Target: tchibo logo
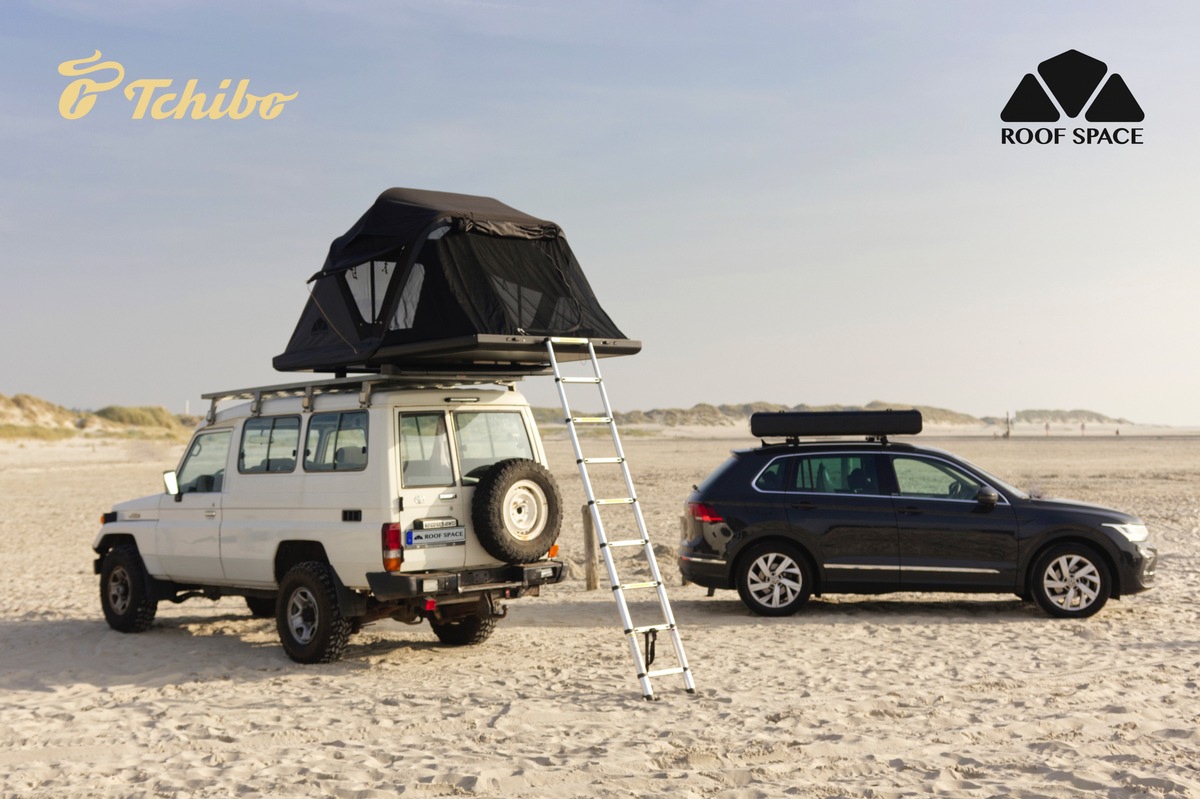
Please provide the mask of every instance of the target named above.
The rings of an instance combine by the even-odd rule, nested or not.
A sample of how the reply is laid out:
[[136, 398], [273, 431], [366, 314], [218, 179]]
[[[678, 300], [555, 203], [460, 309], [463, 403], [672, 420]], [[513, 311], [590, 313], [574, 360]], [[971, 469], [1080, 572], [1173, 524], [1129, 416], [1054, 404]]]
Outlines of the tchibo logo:
[[[232, 79], [221, 80], [217, 92], [209, 94], [197, 91], [199, 79], [189, 79], [182, 90], [175, 90], [173, 79], [140, 78], [127, 83], [123, 91], [126, 100], [134, 103], [131, 118], [141, 120], [148, 115], [153, 120], [182, 119], [244, 119], [254, 114], [266, 120], [276, 119], [282, 112], [285, 104], [298, 96], [298, 91], [287, 95], [277, 92], [259, 95], [248, 92], [249, 79], [241, 79], [231, 91]], [[66, 86], [59, 97], [59, 113], [64, 119], [75, 120], [85, 117], [94, 107], [100, 94], [120, 86], [125, 78], [125, 67], [118, 61], [100, 61], [102, 54], [97, 49], [91, 57], [59, 63], [58, 71], [62, 76], [78, 78]], [[103, 81], [80, 76], [106, 72], [109, 79]]]
[[[1085, 121], [1092, 123], [1138, 123], [1144, 120], [1144, 112], [1121, 76], [1115, 73], [1109, 74], [1106, 63], [1075, 50], [1069, 50], [1038, 64], [1037, 76], [1030, 72], [1024, 76], [1001, 113], [1002, 121], [1012, 123], [1052, 123], [1060, 120], [1061, 113], [1074, 120], [1082, 111]], [[1075, 127], [1069, 132], [1061, 127], [1002, 127], [1001, 144], [1059, 144], [1066, 140], [1076, 144], [1143, 144], [1143, 128], [1120, 125], [1116, 127]]]

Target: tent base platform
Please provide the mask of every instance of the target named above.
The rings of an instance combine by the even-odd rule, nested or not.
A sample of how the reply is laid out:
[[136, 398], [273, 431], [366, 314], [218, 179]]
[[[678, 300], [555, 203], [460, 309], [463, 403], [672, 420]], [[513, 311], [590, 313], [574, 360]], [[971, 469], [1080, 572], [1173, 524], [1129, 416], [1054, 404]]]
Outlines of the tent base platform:
[[[473, 334], [459, 337], [383, 346], [359, 363], [346, 363], [343, 355], [334, 363], [323, 366], [309, 353], [302, 360], [303, 364], [289, 365], [287, 356], [275, 357], [275, 369], [283, 371], [329, 372], [341, 375], [364, 372], [388, 375], [425, 375], [443, 372], [480, 373], [516, 376], [544, 374], [550, 369], [545, 335]], [[637, 354], [642, 348], [639, 340], [607, 338], [590, 338], [597, 357], [615, 357]], [[589, 358], [587, 343], [577, 344], [555, 344], [555, 353], [560, 361], [585, 360]]]

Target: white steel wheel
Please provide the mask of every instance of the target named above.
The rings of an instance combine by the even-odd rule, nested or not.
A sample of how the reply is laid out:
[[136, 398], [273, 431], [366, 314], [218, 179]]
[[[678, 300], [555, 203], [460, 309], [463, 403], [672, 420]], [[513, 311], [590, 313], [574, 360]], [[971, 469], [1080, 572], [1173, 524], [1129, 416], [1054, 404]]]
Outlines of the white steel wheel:
[[737, 582], [740, 596], [749, 609], [761, 615], [781, 616], [793, 614], [806, 602], [811, 592], [811, 579], [807, 562], [803, 555], [787, 544], [768, 544], [755, 547], [741, 559]]
[[550, 472], [542, 465], [528, 459], [510, 459], [496, 463], [481, 475], [472, 500], [472, 522], [475, 534], [483, 548], [496, 559], [508, 563], [531, 563], [547, 555], [558, 536], [561, 522], [561, 494]]
[[531, 541], [541, 535], [546, 525], [547, 498], [542, 488], [530, 480], [519, 480], [512, 485], [506, 493], [503, 502], [503, 523], [508, 534], [520, 541]]
[[1111, 582], [1108, 568], [1104, 561], [1087, 546], [1066, 543], [1050, 549], [1038, 559], [1032, 574], [1033, 594], [1044, 611], [1053, 616], [1063, 618], [1078, 618], [1093, 615], [1103, 607], [1111, 592]]

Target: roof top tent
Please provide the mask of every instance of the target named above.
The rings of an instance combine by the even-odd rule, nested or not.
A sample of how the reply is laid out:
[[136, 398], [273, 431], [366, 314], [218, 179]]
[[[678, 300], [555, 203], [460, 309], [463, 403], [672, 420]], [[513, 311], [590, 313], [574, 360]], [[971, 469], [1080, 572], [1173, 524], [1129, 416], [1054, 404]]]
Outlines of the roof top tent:
[[[545, 372], [548, 364], [545, 341], [550, 336], [590, 339], [599, 357], [636, 354], [642, 343], [626, 338], [601, 308], [558, 225], [535, 218], [491, 198], [443, 192], [393, 188], [382, 193], [371, 208], [343, 235], [333, 241], [323, 268], [310, 278], [311, 294], [285, 351], [273, 359], [274, 368], [283, 371], [394, 373], [437, 372], [447, 370], [521, 375]], [[586, 347], [555, 347], [560, 359], [587, 358]]]

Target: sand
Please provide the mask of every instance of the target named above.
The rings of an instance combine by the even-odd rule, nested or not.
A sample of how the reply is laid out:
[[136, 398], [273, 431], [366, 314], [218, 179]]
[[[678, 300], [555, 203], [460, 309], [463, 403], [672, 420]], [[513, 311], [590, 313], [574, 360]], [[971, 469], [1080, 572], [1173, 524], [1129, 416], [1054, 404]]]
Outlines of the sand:
[[[1021, 485], [1130, 510], [1147, 520], [1162, 552], [1157, 589], [1115, 602], [1090, 621], [1054, 621], [1012, 596], [895, 594], [883, 597], [839, 596], [815, 600], [796, 617], [772, 620], [751, 616], [732, 593], [680, 586], [672, 557], [662, 559], [699, 692], [688, 696], [676, 676], [655, 681], [660, 702], [642, 701], [609, 591], [583, 589], [579, 482], [566, 441], [547, 443], [569, 507], [561, 542], [577, 576], [538, 597], [516, 601], [490, 641], [476, 648], [440, 647], [427, 627], [384, 622], [363, 629], [338, 664], [302, 667], [284, 657], [271, 620], [254, 620], [237, 598], [162, 605], [153, 629], [137, 636], [112, 632], [101, 619], [90, 546], [99, 515], [117, 501], [160, 490], [160, 472], [173, 466], [181, 446], [143, 441], [0, 442], [0, 552], [9, 574], [0, 609], [0, 797], [242, 796], [703, 797], [1200, 797], [1200, 608], [1195, 598], [1200, 566], [1200, 438], [1104, 437], [932, 440]], [[691, 437], [627, 439], [626, 445], [652, 536], [661, 552], [674, 551], [681, 505], [690, 488], [742, 441]]]

